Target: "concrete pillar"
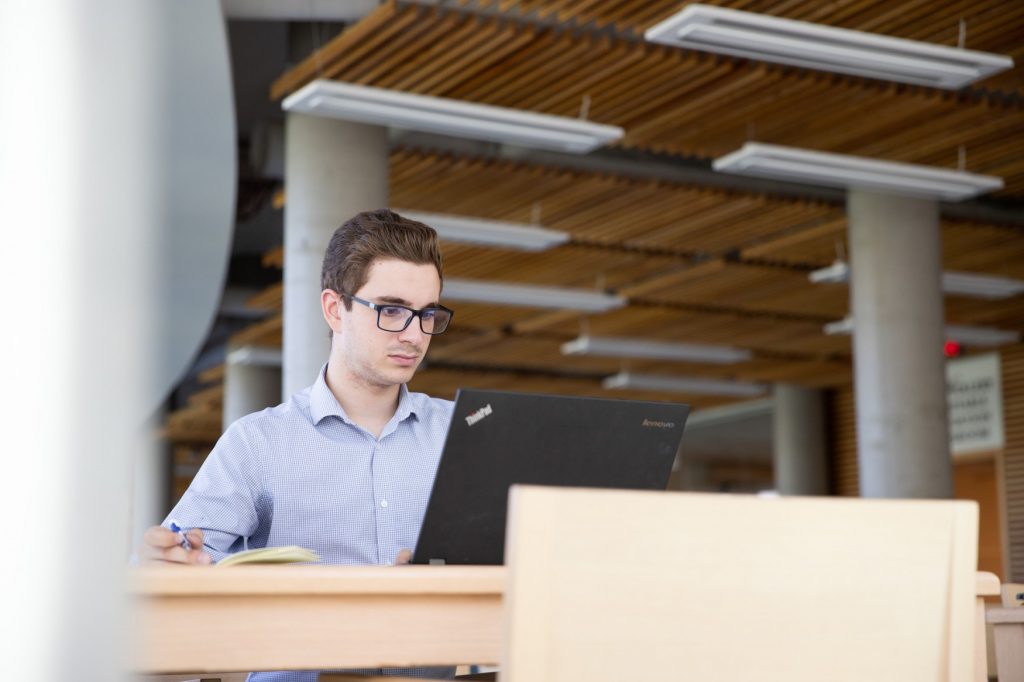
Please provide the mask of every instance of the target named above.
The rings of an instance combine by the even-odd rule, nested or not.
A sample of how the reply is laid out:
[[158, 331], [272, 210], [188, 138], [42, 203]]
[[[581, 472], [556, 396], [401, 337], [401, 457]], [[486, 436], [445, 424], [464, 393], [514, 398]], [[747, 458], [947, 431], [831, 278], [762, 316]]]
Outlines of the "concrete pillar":
[[357, 212], [388, 207], [389, 160], [386, 128], [356, 124], [301, 114], [288, 114], [286, 123], [285, 178], [287, 193], [284, 234], [284, 312], [282, 396], [287, 397], [312, 383], [321, 365], [327, 360], [330, 344], [329, 330], [320, 310], [320, 275], [324, 250], [335, 229]]
[[952, 468], [948, 436], [944, 357], [942, 352], [944, 316], [941, 288], [941, 251], [938, 208], [936, 201], [850, 190], [847, 203], [851, 272], [851, 311], [855, 322], [854, 353], [858, 448], [861, 494], [866, 497], [905, 498], [948, 498], [952, 496]]
[[828, 495], [828, 487], [825, 436], [825, 416], [823, 396], [821, 391], [788, 384], [776, 384], [774, 388], [773, 432], [774, 478], [777, 492], [783, 495]]
[[279, 404], [281, 400], [281, 352], [274, 349], [245, 347], [230, 350], [225, 361], [225, 385], [222, 416], [222, 424], [225, 431], [231, 423], [248, 414]]

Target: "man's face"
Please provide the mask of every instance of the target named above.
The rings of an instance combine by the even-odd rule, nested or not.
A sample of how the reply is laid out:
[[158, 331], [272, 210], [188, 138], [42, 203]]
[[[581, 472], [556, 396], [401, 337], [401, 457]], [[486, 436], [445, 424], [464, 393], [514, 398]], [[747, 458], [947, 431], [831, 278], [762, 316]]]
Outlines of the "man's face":
[[[408, 382], [420, 364], [427, 350], [431, 337], [421, 331], [419, 318], [415, 316], [403, 332], [390, 332], [377, 328], [377, 311], [353, 301], [351, 311], [339, 306], [341, 330], [334, 343], [340, 344], [341, 360], [353, 378], [372, 387], [386, 387]], [[395, 304], [418, 309], [438, 304], [440, 293], [440, 279], [436, 268], [430, 264], [415, 264], [395, 259], [377, 259], [370, 266], [366, 283], [353, 295], [376, 304]]]

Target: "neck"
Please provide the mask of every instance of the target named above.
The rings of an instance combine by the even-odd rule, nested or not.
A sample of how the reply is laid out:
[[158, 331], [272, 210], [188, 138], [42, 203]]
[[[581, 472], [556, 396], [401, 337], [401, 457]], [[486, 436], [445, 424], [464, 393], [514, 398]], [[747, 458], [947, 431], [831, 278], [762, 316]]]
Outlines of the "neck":
[[398, 408], [400, 385], [378, 386], [368, 384], [352, 375], [341, 361], [329, 361], [325, 379], [328, 387], [348, 417], [354, 422], [378, 438], [383, 428], [394, 415]]

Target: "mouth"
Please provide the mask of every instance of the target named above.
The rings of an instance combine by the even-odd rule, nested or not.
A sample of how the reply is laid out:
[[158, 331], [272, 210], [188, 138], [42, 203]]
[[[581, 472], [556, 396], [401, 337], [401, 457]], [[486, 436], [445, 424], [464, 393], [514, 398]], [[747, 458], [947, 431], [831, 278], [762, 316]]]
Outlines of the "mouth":
[[396, 353], [391, 353], [387, 355], [392, 361], [401, 366], [409, 367], [415, 365], [419, 359], [420, 355], [416, 354]]

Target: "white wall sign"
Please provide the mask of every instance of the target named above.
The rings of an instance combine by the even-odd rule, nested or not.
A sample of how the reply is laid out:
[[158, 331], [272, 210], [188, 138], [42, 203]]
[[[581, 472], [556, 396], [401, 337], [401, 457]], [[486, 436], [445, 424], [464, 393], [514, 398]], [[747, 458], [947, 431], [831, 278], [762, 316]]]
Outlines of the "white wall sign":
[[948, 411], [952, 454], [956, 455], [974, 452], [998, 450], [1004, 446], [1003, 411], [999, 353], [984, 354], [947, 361], [946, 367]]

